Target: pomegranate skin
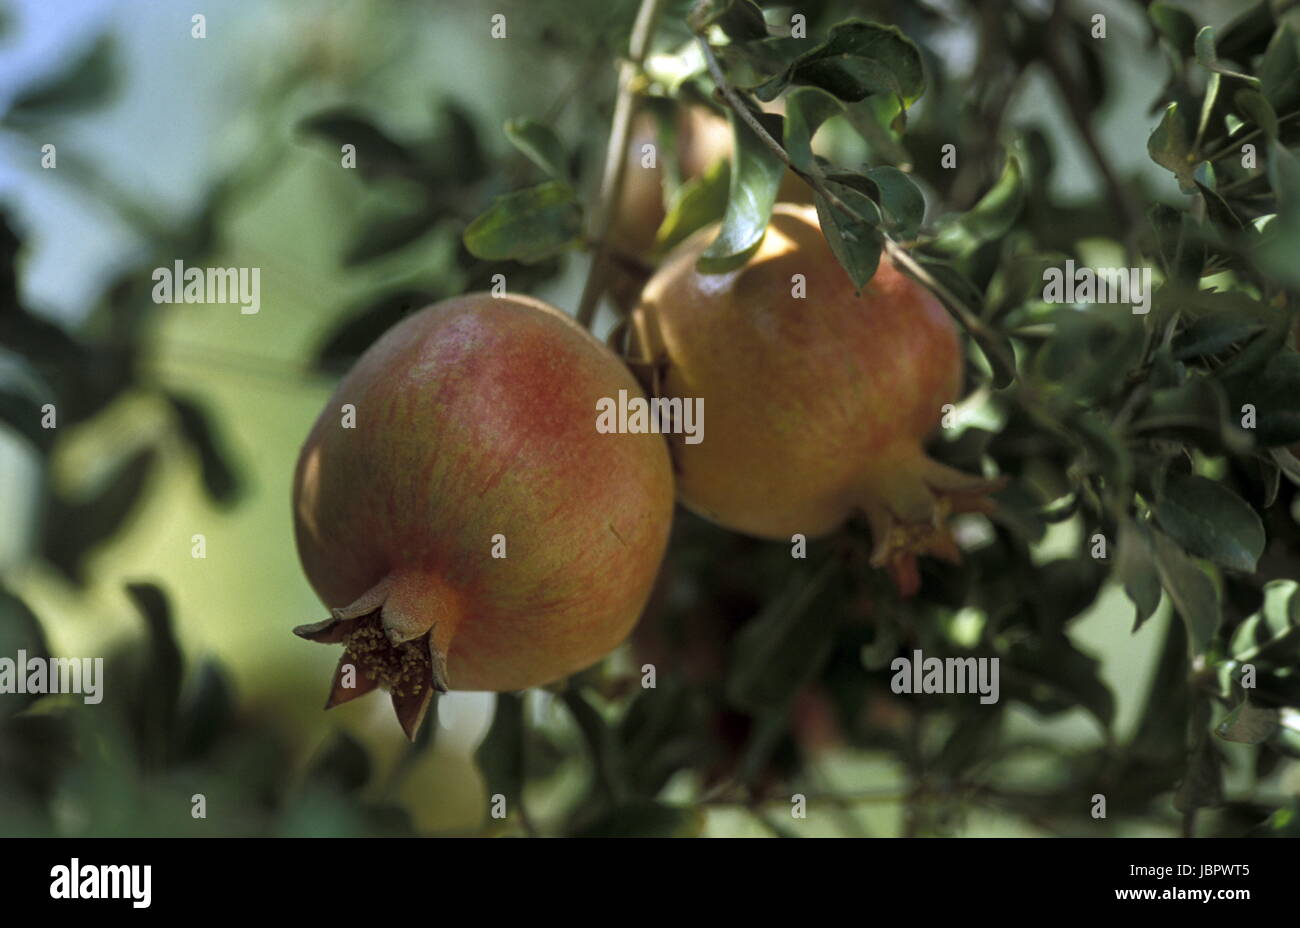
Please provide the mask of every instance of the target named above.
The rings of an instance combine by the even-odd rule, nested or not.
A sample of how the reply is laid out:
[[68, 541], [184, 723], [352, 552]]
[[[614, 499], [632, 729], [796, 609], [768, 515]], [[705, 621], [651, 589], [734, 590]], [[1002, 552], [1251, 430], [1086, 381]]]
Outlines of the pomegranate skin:
[[[716, 235], [717, 227], [702, 230], [677, 249], [648, 283], [634, 317], [634, 353], [657, 371], [657, 395], [703, 399], [706, 428], [700, 444], [671, 441], [682, 504], [717, 524], [760, 538], [789, 540], [792, 535], [822, 536], [835, 530], [857, 511], [865, 514], [872, 524], [876, 564], [890, 567], [905, 594], [916, 591], [915, 553], [956, 558], [956, 547], [943, 525], [947, 512], [989, 508], [985, 495], [997, 485], [941, 465], [925, 456], [921, 443], [940, 423], [943, 405], [957, 400], [962, 385], [963, 349], [954, 324], [939, 302], [882, 256], [877, 272], [859, 293], [828, 247], [812, 208], [778, 203], [760, 250], [743, 267], [723, 274], [699, 274], [694, 262]], [[806, 288], [804, 299], [793, 294], [800, 279]]]
[[[330, 620], [294, 630], [312, 640], [345, 643], [345, 660], [356, 657], [365, 672], [350, 691], [335, 686], [329, 706], [389, 683], [400, 720], [413, 736], [430, 692], [417, 680], [418, 705], [412, 705], [412, 688], [397, 667], [428, 658], [432, 665], [432, 688], [509, 691], [551, 682], [599, 660], [624, 639], [641, 613], [664, 552], [672, 515], [672, 474], [665, 441], [657, 434], [600, 434], [596, 429], [597, 399], [642, 391], [614, 354], [564, 314], [533, 298], [467, 294], [424, 309], [393, 328], [369, 349], [338, 387], [304, 444], [294, 478], [294, 515], [298, 549], [306, 575], [332, 613]], [[354, 636], [367, 622], [379, 628], [368, 644]], [[341, 427], [346, 403], [355, 408], [355, 428]], [[492, 556], [503, 535], [506, 557]], [[381, 650], [368, 666], [368, 648]]]

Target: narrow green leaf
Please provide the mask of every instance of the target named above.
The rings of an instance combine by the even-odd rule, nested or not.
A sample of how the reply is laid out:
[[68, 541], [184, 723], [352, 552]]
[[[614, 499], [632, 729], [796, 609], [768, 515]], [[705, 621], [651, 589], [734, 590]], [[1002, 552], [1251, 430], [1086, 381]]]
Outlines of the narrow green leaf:
[[1179, 545], [1161, 532], [1152, 531], [1154, 558], [1162, 584], [1174, 607], [1186, 626], [1189, 646], [1193, 655], [1203, 653], [1217, 630], [1222, 619], [1220, 606], [1213, 582], [1182, 549]]
[[784, 147], [794, 165], [805, 172], [816, 171], [816, 164], [811, 145], [812, 140], [818, 128], [828, 119], [843, 112], [843, 106], [834, 96], [819, 88], [801, 88], [789, 94], [786, 98], [784, 133]]
[[924, 196], [908, 174], [892, 166], [878, 166], [868, 170], [865, 175], [875, 186], [879, 193], [878, 201], [887, 222], [904, 238], [914, 237], [924, 220], [925, 206]]
[[549, 181], [538, 186], [499, 196], [487, 211], [472, 222], [463, 234], [464, 244], [473, 256], [486, 260], [512, 259], [527, 263], [538, 262], [554, 255], [574, 242], [582, 233], [582, 211], [571, 188], [561, 182]]
[[1163, 494], [1154, 507], [1155, 518], [1167, 534], [1191, 554], [1206, 558], [1221, 566], [1252, 573], [1265, 545], [1264, 529], [1259, 517], [1247, 503], [1222, 484], [1199, 476], [1171, 476], [1165, 485]]
[[511, 143], [530, 160], [554, 180], [564, 182], [568, 180], [567, 161], [563, 144], [551, 127], [532, 119], [520, 117], [507, 120], [504, 125], [505, 134]]
[[843, 184], [828, 183], [827, 188], [857, 214], [852, 215], [833, 205], [819, 193], [814, 200], [821, 228], [833, 253], [853, 281], [855, 287], [859, 290], [875, 275], [883, 243], [876, 228], [880, 220], [878, 208], [866, 195]]
[[[760, 246], [767, 228], [786, 165], [749, 127], [744, 120], [733, 112], [730, 116], [735, 140], [735, 156], [731, 174], [727, 208], [717, 237], [703, 252], [696, 264], [702, 273], [723, 273], [742, 266]], [[756, 114], [761, 124], [775, 140], [783, 137], [781, 117], [768, 114]]]
[[921, 96], [926, 86], [920, 53], [916, 45], [897, 28], [859, 20], [850, 20], [833, 26], [826, 41], [797, 58], [785, 71], [756, 88], [754, 93], [764, 102], [772, 100], [791, 84], [820, 87], [842, 100], [856, 102], [874, 94], [894, 94], [907, 106]]
[[688, 181], [676, 190], [664, 220], [656, 234], [655, 253], [664, 254], [698, 230], [721, 220], [725, 214], [729, 198], [730, 174], [730, 162], [721, 158], [712, 164], [703, 174]]

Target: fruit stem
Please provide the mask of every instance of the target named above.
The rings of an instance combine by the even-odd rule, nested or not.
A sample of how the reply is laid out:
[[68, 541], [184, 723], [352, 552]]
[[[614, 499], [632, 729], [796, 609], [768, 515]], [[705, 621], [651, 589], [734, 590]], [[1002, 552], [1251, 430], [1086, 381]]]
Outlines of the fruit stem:
[[620, 66], [619, 85], [598, 201], [594, 212], [592, 240], [595, 244], [595, 250], [576, 315], [579, 324], [589, 329], [594, 319], [598, 300], [606, 286], [610, 247], [609, 233], [622, 193], [626, 173], [627, 149], [637, 93], [636, 87], [663, 4], [663, 0], [642, 0], [630, 37], [628, 56]]

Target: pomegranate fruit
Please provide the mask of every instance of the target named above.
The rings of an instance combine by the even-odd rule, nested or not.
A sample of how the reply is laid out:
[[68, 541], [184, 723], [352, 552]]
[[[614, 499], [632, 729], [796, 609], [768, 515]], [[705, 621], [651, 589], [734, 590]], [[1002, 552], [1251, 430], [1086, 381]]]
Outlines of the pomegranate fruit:
[[326, 620], [294, 629], [301, 638], [344, 645], [326, 709], [385, 686], [406, 734], [414, 738], [435, 689], [516, 690], [557, 680], [602, 658], [626, 637], [645, 603], [666, 545], [673, 507], [672, 472], [664, 438], [657, 434], [601, 434], [596, 427], [598, 399], [642, 394], [634, 378], [609, 350], [563, 313], [535, 299], [469, 294], [424, 309], [392, 328], [364, 354], [338, 387], [302, 448], [293, 484], [297, 546], [308, 580], [332, 613]]
[[[859, 295], [832, 253], [811, 208], [779, 203], [759, 250], [744, 267], [722, 274], [701, 274], [694, 262], [717, 234], [716, 227], [702, 230], [677, 249], [647, 284], [633, 319], [632, 351], [657, 372], [655, 392], [665, 397], [703, 398], [707, 425], [703, 442], [672, 441], [680, 500], [692, 510], [727, 528], [758, 537], [787, 540], [798, 532], [810, 537], [828, 534], [857, 512], [865, 514], [873, 534], [872, 564], [889, 568], [902, 594], [911, 596], [920, 584], [916, 556], [923, 553], [955, 561], [959, 554], [945, 521], [950, 512], [992, 510], [987, 494], [1001, 483], [959, 472], [927, 457], [921, 444], [940, 422], [942, 406], [959, 398], [964, 364], [959, 334], [945, 310], [928, 292], [882, 257], [878, 270]], [[806, 282], [806, 299], [795, 296], [797, 274]]]

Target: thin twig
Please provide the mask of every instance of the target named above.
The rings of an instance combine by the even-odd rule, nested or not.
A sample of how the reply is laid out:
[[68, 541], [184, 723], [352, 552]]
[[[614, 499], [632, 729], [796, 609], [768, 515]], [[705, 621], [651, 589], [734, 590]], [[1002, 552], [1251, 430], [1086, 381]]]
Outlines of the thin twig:
[[598, 301], [606, 286], [609, 231], [619, 206], [626, 173], [627, 148], [636, 99], [635, 85], [640, 77], [643, 64], [664, 0], [642, 0], [631, 34], [628, 57], [620, 68], [619, 85], [598, 201], [596, 205], [591, 238], [595, 243], [595, 251], [576, 315], [578, 323], [589, 329], [595, 316]]
[[[884, 249], [892, 261], [936, 296], [956, 319], [973, 335], [984, 337], [982, 347], [999, 353], [1000, 359], [1009, 370], [1015, 371], [1014, 359], [994, 332], [961, 300], [931, 274], [901, 245], [881, 229], [876, 229]], [[800, 177], [834, 208], [867, 223], [870, 218], [863, 216], [828, 189], [818, 174], [806, 171], [795, 165], [782, 145], [770, 135], [725, 76], [710, 44], [704, 36], [697, 36], [713, 81], [731, 108], [766, 146], [791, 170]]]

